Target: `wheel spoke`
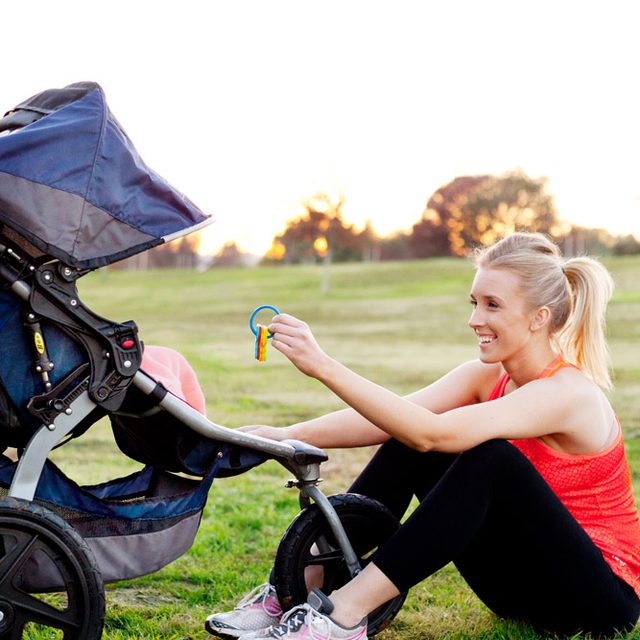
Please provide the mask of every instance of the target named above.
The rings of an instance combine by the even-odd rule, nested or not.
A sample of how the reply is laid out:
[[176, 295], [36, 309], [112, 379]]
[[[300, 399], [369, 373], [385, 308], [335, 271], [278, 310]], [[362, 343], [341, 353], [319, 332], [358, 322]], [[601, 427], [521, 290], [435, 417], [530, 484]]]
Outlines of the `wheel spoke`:
[[344, 553], [340, 550], [335, 550], [315, 555], [311, 554], [307, 554], [303, 562], [303, 566], [310, 566], [314, 565], [331, 566], [339, 562], [344, 562]]
[[22, 566], [29, 556], [31, 550], [38, 540], [38, 534], [31, 535], [23, 533], [16, 535], [17, 545], [0, 560], [0, 585], [4, 584], [8, 579], [13, 578], [18, 571]]
[[[289, 527], [280, 544], [274, 566], [274, 579], [283, 605], [288, 608], [306, 600], [309, 586], [318, 584], [328, 593], [342, 586], [352, 578], [344, 554], [326, 517], [316, 504], [301, 511]], [[353, 494], [343, 494], [329, 498], [362, 568], [373, 559], [376, 552], [399, 527], [399, 522], [385, 506], [369, 498]], [[386, 627], [400, 609], [406, 594], [401, 594], [370, 613], [368, 628], [371, 636]]]
[[76, 630], [79, 626], [77, 611], [73, 608], [68, 608], [65, 610], [59, 610], [45, 602], [27, 594], [16, 592], [12, 602], [16, 612], [16, 618], [22, 618], [25, 622], [32, 622], [60, 629], [66, 631]]
[[[5, 604], [5, 623], [1, 625], [0, 640], [21, 640], [23, 633], [40, 630], [56, 630], [55, 638], [61, 635], [64, 640], [97, 640], [101, 636], [104, 613], [104, 594], [98, 568], [92, 555], [88, 553], [85, 544], [76, 531], [58, 515], [39, 505], [18, 499], [6, 497], [0, 499], [0, 598]], [[50, 597], [47, 585], [57, 587]], [[37, 592], [45, 590], [43, 595]]]

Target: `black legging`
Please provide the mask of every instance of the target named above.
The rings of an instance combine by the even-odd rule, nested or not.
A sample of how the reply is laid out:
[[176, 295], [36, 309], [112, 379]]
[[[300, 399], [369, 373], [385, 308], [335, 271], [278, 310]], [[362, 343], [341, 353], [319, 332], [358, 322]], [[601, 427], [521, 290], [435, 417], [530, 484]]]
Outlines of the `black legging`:
[[380, 500], [399, 518], [404, 515], [414, 494], [421, 502], [398, 531], [377, 553], [373, 562], [403, 592], [452, 561], [478, 597], [498, 616], [524, 621], [548, 631], [570, 633], [580, 630], [601, 634], [632, 630], [640, 613], [640, 601], [631, 587], [612, 572], [599, 550], [533, 466], [514, 446], [503, 440], [490, 441], [461, 454], [419, 453], [392, 439], [382, 446], [349, 490]]

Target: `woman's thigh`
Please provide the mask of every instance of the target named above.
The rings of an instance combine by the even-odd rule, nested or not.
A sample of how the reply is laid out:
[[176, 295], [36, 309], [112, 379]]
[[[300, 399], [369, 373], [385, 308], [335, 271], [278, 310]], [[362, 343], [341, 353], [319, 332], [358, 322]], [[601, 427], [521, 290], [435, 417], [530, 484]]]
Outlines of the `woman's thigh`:
[[495, 443], [501, 451], [491, 488], [491, 498], [485, 519], [466, 548], [453, 560], [462, 575], [479, 597], [499, 615], [527, 620], [546, 629], [571, 632], [581, 629], [597, 632], [611, 633], [614, 629], [627, 630], [635, 624], [640, 608], [637, 597], [631, 588], [614, 574], [599, 549], [528, 460], [507, 442]]
[[[613, 628], [628, 628], [638, 616], [638, 600], [634, 593], [612, 573], [599, 550], [529, 461], [512, 445], [504, 441], [490, 441], [457, 456], [441, 457], [439, 474], [428, 472], [427, 492], [420, 504], [401, 528], [379, 552], [374, 561], [401, 590], [409, 588], [452, 560], [478, 596], [499, 615], [521, 619], [546, 628], [558, 630], [585, 629], [610, 632]], [[420, 467], [417, 462], [410, 472], [415, 477]], [[438, 466], [431, 462], [428, 467], [433, 470]]]
[[448, 454], [436, 452], [418, 452], [395, 440], [391, 439], [380, 446], [372, 458], [347, 491], [354, 493], [358, 493], [380, 501], [400, 519], [405, 513], [413, 497], [424, 498], [457, 458], [457, 454]]

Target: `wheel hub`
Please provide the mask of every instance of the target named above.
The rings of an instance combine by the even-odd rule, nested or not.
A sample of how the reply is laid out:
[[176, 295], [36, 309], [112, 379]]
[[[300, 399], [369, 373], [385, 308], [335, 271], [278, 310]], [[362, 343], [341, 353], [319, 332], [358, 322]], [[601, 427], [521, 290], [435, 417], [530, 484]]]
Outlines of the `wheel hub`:
[[12, 605], [6, 600], [0, 599], [0, 633], [4, 632], [12, 627], [14, 618], [14, 610]]

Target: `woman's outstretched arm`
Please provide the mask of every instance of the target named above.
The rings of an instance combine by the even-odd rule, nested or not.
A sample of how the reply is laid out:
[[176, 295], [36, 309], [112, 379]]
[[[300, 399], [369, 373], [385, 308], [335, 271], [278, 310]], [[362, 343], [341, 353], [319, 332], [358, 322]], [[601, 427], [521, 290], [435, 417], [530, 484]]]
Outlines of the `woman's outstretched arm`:
[[330, 357], [320, 348], [306, 323], [286, 314], [279, 314], [268, 328], [273, 335], [272, 345], [290, 359], [299, 370], [323, 383], [367, 420], [385, 433], [418, 450], [462, 451], [492, 438], [525, 438], [557, 433], [575, 427], [575, 420], [570, 420], [570, 406], [565, 390], [557, 381], [561, 375], [545, 380], [535, 380], [495, 402], [464, 406], [438, 413], [399, 395], [364, 378]]
[[[378, 427], [354, 409], [349, 407], [285, 427], [280, 428], [258, 425], [247, 426], [242, 429], [264, 437], [280, 440], [290, 438], [304, 441], [322, 448], [352, 448], [379, 444], [389, 439], [390, 435]], [[476, 360], [461, 365], [426, 387], [403, 397], [407, 400], [436, 413], [442, 413], [458, 407], [479, 402], [478, 381], [487, 378], [487, 366]]]

